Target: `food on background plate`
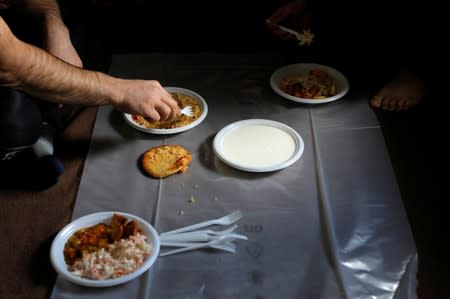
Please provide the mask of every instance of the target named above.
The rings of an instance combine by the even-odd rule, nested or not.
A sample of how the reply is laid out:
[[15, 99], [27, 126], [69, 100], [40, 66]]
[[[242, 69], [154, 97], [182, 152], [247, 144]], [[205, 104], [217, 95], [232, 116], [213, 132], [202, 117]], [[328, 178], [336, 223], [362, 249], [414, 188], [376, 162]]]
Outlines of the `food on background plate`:
[[191, 106], [193, 114], [192, 116], [181, 115], [173, 120], [165, 121], [149, 121], [143, 117], [138, 115], [132, 115], [132, 119], [138, 124], [147, 128], [160, 129], [168, 129], [182, 127], [187, 125], [193, 122], [201, 116], [202, 110], [199, 101], [193, 97], [185, 94], [174, 92], [169, 92], [172, 96], [177, 102], [179, 107], [182, 109], [187, 106]]
[[334, 80], [329, 73], [323, 70], [318, 69], [314, 69], [305, 74], [301, 74], [294, 76], [289, 77], [282, 80], [279, 87], [284, 92], [292, 96], [307, 99], [322, 99], [336, 95], [336, 89]]
[[96, 280], [102, 280], [116, 278], [133, 272], [141, 266], [152, 251], [152, 247], [147, 241], [147, 237], [136, 222], [130, 221], [125, 217], [119, 214], [114, 214], [110, 224], [101, 223], [78, 230], [67, 241], [64, 248], [64, 258], [68, 266], [68, 270], [75, 275], [85, 278]]
[[171, 175], [177, 173], [183, 173], [187, 171], [189, 165], [192, 160], [192, 154], [185, 148], [179, 145], [172, 144], [170, 145], [165, 145], [161, 146], [153, 147], [147, 150], [143, 155], [141, 160], [141, 164], [146, 173], [153, 177], [158, 178], [163, 178]]

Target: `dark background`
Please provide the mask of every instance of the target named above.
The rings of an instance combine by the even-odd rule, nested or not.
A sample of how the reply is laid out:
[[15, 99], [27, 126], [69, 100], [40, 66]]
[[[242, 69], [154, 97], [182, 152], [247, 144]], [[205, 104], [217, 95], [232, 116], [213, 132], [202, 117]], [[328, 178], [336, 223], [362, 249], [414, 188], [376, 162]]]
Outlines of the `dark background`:
[[[317, 0], [313, 6], [317, 13], [312, 29], [318, 40], [309, 48], [301, 48], [292, 43], [283, 43], [273, 38], [264, 27], [265, 20], [283, 1], [236, 0], [203, 2], [203, 1], [86, 0], [74, 1], [59, 1], [67, 24], [71, 30], [73, 41], [80, 53], [87, 69], [107, 71], [113, 54], [155, 51], [168, 52], [193, 52], [210, 51], [231, 52], [280, 51], [288, 54], [292, 61], [319, 60], [336, 66], [346, 74], [356, 77], [370, 70], [373, 80], [388, 79], [392, 71], [403, 64], [420, 71], [430, 85], [430, 93], [421, 105], [405, 112], [393, 112], [375, 111], [380, 121], [419, 252], [419, 299], [450, 299], [449, 243], [449, 209], [446, 202], [450, 199], [448, 190], [449, 148], [448, 85], [448, 50], [446, 46], [448, 11], [439, 6], [437, 1], [422, 2], [415, 7], [406, 1], [345, 1]], [[39, 193], [0, 190], [0, 229], [5, 242], [15, 242], [10, 246], [2, 245], [0, 254], [5, 270], [1, 276], [0, 298], [46, 298], [51, 290], [56, 276], [49, 263], [48, 254], [51, 240], [60, 228], [69, 221], [89, 142], [89, 134], [95, 114], [83, 115], [66, 131], [69, 141], [56, 148], [61, 154], [67, 170], [55, 188]], [[14, 25], [14, 33], [26, 37], [33, 29], [28, 23]]]

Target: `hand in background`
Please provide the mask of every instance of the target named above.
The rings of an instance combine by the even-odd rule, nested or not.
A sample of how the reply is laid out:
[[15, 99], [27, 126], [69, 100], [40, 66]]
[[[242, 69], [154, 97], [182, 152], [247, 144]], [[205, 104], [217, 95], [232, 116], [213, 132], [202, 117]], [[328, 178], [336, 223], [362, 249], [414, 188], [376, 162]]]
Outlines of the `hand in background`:
[[8, 0], [0, 0], [0, 10], [8, 9], [11, 5], [10, 1]]
[[296, 38], [295, 36], [279, 28], [282, 23], [287, 27], [296, 31], [301, 32], [306, 29], [310, 29], [309, 28], [311, 21], [312, 16], [310, 11], [306, 9], [305, 2], [307, 0], [294, 0], [283, 5], [278, 8], [266, 21], [266, 25], [269, 30], [273, 35], [282, 40], [291, 40]]

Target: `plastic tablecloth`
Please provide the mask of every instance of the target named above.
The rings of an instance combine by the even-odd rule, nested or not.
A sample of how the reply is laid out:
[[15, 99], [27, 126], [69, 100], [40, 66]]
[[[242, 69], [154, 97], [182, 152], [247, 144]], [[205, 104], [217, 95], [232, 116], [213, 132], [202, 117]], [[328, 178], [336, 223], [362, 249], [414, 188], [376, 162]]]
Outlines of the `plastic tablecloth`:
[[[286, 61], [276, 53], [243, 54], [197, 53], [145, 53], [114, 55], [110, 71], [112, 75], [127, 78], [158, 79], [163, 85], [187, 88], [200, 94], [208, 102], [209, 112], [204, 121], [188, 131], [171, 135], [156, 135], [138, 131], [127, 124], [120, 113], [108, 105], [99, 109], [73, 215], [74, 219], [87, 214], [103, 211], [121, 211], [135, 214], [151, 222], [159, 233], [194, 223], [223, 216], [239, 208], [245, 215], [239, 222], [238, 232], [247, 235], [249, 240], [236, 240], [237, 250], [234, 254], [216, 250], [198, 250], [158, 258], [152, 268], [139, 278], [118, 286], [106, 288], [91, 288], [75, 285], [58, 277], [51, 298], [166, 298], [308, 298], [321, 299], [416, 298], [417, 252], [391, 163], [379, 124], [368, 104], [368, 96], [350, 84], [350, 92], [339, 100], [321, 105], [307, 105], [286, 100], [275, 93], [269, 85], [270, 75]], [[246, 172], [229, 167], [216, 157], [212, 148], [213, 138], [220, 129], [233, 122], [251, 117], [279, 121], [295, 129], [305, 141], [305, 150], [300, 159], [292, 165], [279, 171], [263, 173]], [[185, 146], [194, 156], [188, 172], [161, 179], [154, 179], [144, 174], [139, 166], [139, 157], [150, 147], [171, 143]], [[195, 203], [189, 202], [191, 195], [196, 199]]]

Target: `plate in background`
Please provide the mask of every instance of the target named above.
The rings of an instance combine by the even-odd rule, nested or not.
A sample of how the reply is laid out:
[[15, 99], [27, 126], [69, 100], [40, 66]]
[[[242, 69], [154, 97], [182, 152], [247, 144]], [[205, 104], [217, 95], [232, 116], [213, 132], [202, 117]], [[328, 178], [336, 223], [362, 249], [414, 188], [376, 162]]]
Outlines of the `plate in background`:
[[[296, 102], [310, 104], [320, 104], [335, 101], [342, 98], [349, 90], [349, 83], [347, 78], [339, 71], [331, 67], [319, 64], [309, 63], [298, 63], [284, 66], [275, 71], [270, 78], [270, 85], [275, 92], [286, 99]], [[322, 99], [307, 99], [294, 96], [284, 92], [280, 88], [280, 84], [284, 79], [294, 77], [301, 74], [305, 74], [314, 69], [325, 70], [335, 81], [336, 95]]]

